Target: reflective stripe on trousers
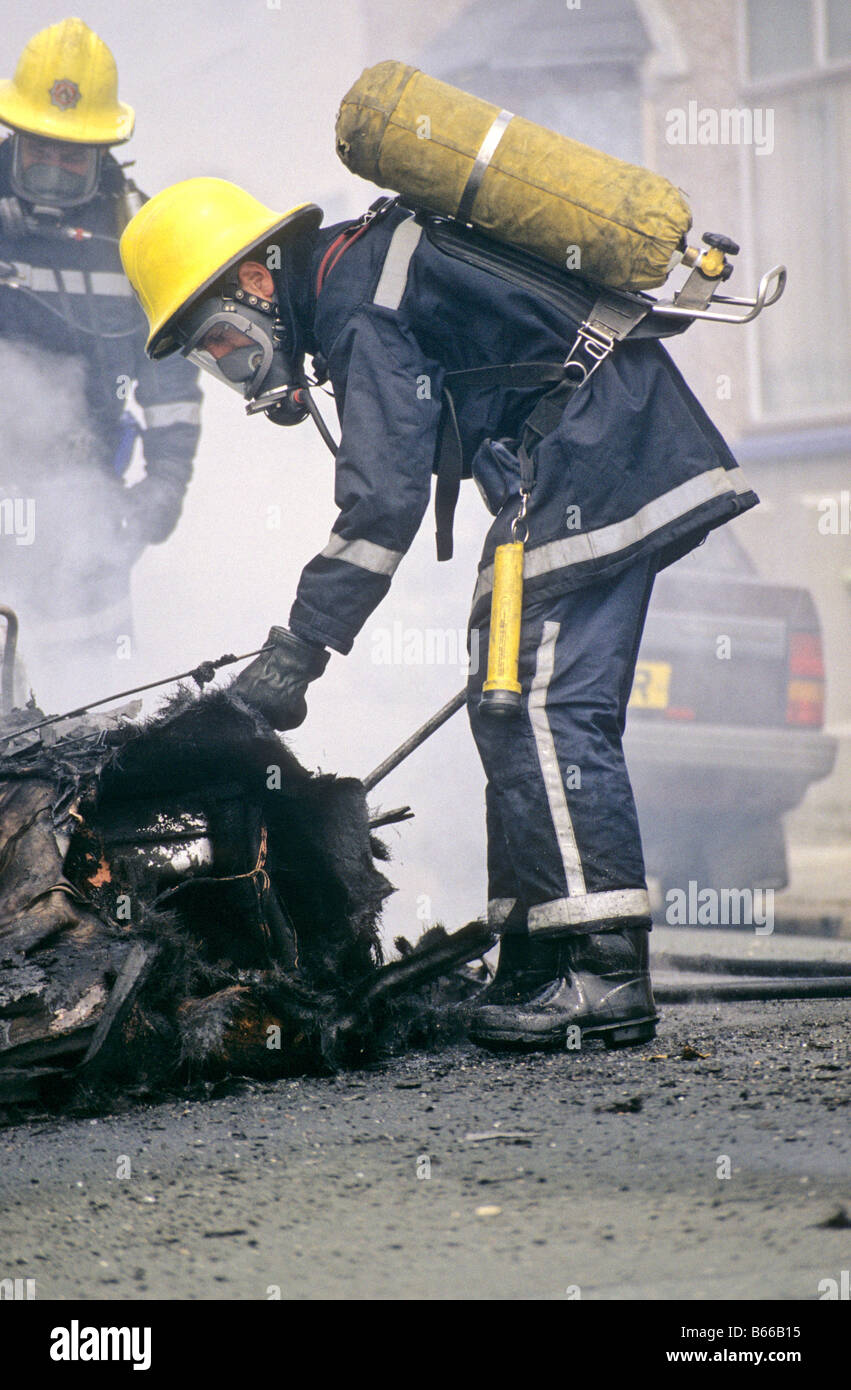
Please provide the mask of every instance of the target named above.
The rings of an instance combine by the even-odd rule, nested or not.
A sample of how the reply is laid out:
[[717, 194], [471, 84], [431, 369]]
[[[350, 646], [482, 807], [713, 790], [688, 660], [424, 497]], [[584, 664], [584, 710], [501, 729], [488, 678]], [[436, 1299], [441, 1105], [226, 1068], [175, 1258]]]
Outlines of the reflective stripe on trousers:
[[[649, 906], [638, 822], [621, 742], [638, 649], [655, 573], [655, 556], [641, 558], [612, 579], [524, 605], [519, 674], [523, 709], [515, 718], [492, 718], [478, 709], [484, 672], [481, 668], [468, 682], [468, 713], [487, 777], [488, 891], [493, 926], [503, 923], [515, 899], [526, 910], [530, 932], [590, 931], [605, 925], [649, 920]], [[480, 651], [486, 653], [488, 630], [479, 633]]]

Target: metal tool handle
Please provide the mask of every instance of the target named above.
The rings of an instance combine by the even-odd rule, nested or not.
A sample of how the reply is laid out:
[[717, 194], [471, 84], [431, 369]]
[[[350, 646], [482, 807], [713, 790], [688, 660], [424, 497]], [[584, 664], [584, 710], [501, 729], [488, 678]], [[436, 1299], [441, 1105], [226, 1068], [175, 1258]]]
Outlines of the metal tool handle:
[[7, 715], [14, 706], [14, 689], [15, 663], [19, 624], [15, 610], [3, 604], [0, 608], [0, 615], [6, 620], [6, 633], [2, 659], [2, 682], [0, 686], [0, 714]]
[[462, 689], [366, 777], [362, 780], [365, 791], [370, 790], [404, 760], [466, 703], [466, 689]]

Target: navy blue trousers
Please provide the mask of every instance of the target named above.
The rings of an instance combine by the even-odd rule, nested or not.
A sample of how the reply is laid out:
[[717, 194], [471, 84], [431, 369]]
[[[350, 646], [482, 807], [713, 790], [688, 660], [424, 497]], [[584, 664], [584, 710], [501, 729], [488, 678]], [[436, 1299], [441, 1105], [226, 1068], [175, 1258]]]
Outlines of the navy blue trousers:
[[479, 628], [479, 669], [469, 675], [467, 697], [470, 723], [486, 774], [489, 922], [506, 929], [527, 924], [530, 933], [556, 935], [574, 931], [590, 932], [651, 923], [636, 807], [623, 754], [622, 739], [638, 650], [656, 571], [656, 558], [651, 555], [635, 562], [610, 579], [524, 605], [519, 668], [523, 707], [518, 715], [500, 718], [480, 712], [479, 702], [486, 671], [488, 628]]

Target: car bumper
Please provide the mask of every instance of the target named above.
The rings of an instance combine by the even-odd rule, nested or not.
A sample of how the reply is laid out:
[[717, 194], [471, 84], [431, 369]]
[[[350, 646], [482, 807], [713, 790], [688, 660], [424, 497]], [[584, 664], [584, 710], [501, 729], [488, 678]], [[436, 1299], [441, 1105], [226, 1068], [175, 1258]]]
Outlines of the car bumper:
[[728, 803], [734, 797], [737, 808], [748, 814], [788, 811], [799, 803], [810, 784], [828, 776], [834, 767], [838, 744], [835, 738], [814, 730], [754, 729], [731, 726], [700, 724], [692, 725], [644, 721], [633, 718], [627, 727], [624, 746], [637, 800], [667, 809], [698, 810], [701, 802]]

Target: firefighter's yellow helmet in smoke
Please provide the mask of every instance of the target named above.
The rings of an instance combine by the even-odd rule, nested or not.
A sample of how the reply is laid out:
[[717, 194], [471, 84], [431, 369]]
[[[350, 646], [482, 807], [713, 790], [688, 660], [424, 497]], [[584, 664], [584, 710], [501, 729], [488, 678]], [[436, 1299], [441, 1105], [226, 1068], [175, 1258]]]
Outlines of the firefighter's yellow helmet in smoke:
[[69, 18], [42, 30], [31, 39], [22, 52], [14, 77], [0, 81], [0, 122], [16, 130], [45, 138], [89, 145], [112, 145], [125, 142], [133, 134], [134, 108], [118, 100], [118, 79], [115, 61], [107, 45], [81, 19]]
[[164, 358], [180, 346], [173, 327], [198, 296], [237, 262], [252, 256], [273, 268], [269, 247], [282, 245], [292, 234], [320, 225], [322, 210], [312, 203], [299, 204], [284, 213], [273, 211], [242, 189], [226, 180], [202, 177], [182, 181], [163, 190], [145, 204], [127, 226], [120, 241], [120, 259], [149, 321], [150, 333], [146, 347], [149, 357]]
[[342, 100], [336, 127], [337, 153], [351, 171], [398, 193], [411, 204], [467, 222], [498, 240], [520, 247], [564, 269], [572, 269], [611, 287], [638, 290], [661, 286], [684, 246], [692, 215], [682, 193], [663, 177], [595, 150], [437, 80], [402, 62], [386, 61], [366, 70]]

